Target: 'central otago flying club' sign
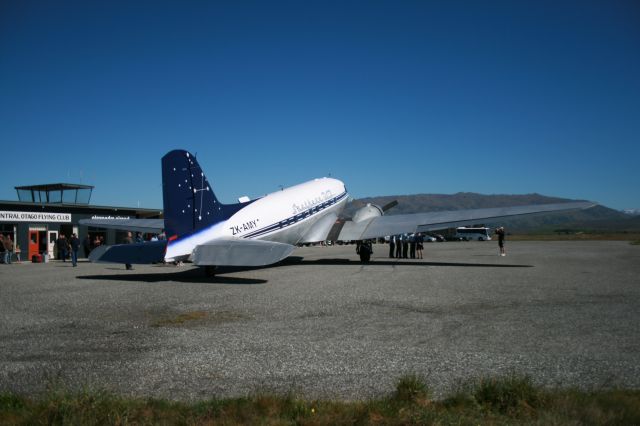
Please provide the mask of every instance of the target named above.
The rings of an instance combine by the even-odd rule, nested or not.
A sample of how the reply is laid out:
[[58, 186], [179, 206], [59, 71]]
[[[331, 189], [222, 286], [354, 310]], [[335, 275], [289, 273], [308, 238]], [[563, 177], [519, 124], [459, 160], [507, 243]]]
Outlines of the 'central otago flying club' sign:
[[67, 223], [71, 222], [71, 213], [58, 213], [36, 212], [3, 211], [0, 211], [0, 221], [19, 222], [62, 222]]

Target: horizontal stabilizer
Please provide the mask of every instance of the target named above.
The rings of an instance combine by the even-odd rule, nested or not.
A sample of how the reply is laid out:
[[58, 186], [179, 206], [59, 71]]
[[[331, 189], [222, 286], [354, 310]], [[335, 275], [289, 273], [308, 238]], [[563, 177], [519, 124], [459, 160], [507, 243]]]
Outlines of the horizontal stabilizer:
[[225, 266], [263, 266], [275, 263], [289, 256], [295, 247], [288, 244], [261, 240], [235, 239], [233, 240], [215, 240], [205, 244], [197, 246], [193, 253], [193, 262], [197, 265], [202, 266], [206, 265]]
[[100, 246], [90, 252], [89, 259], [92, 262], [109, 263], [148, 264], [156, 262], [163, 262], [167, 240], [130, 244], [124, 244], [108, 246]]
[[137, 232], [154, 233], [160, 233], [164, 228], [164, 219], [82, 219], [78, 222], [81, 225], [102, 228], [126, 230]]

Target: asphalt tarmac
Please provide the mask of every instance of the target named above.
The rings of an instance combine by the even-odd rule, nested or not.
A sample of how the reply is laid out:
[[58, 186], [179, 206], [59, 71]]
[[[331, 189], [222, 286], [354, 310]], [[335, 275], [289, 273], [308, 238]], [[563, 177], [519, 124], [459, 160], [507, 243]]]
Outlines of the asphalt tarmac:
[[361, 265], [352, 246], [300, 248], [280, 266], [258, 269], [226, 269], [214, 278], [205, 278], [201, 270], [192, 266], [147, 265], [127, 272], [122, 265], [80, 263], [77, 269], [66, 263], [0, 265], [0, 390], [36, 395], [50, 388], [106, 390], [124, 395], [188, 400], [247, 395], [257, 392], [293, 393], [299, 397], [356, 400], [389, 394], [402, 374], [420, 374], [437, 396], [446, 394], [468, 379], [512, 373], [527, 374], [539, 385], [588, 388], [640, 388], [640, 247], [624, 242], [507, 242], [507, 257], [498, 257], [497, 242], [425, 243], [425, 260], [389, 260], [387, 245], [375, 245], [372, 263]]

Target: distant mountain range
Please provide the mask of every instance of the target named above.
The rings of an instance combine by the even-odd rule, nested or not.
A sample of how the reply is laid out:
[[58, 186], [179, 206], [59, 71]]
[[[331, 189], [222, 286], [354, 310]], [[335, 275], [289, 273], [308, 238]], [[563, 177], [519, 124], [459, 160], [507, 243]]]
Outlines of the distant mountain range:
[[[390, 215], [434, 211], [483, 208], [554, 203], [585, 200], [573, 200], [562, 198], [544, 196], [539, 194], [509, 195], [487, 195], [466, 192], [453, 194], [424, 194], [370, 197], [354, 200], [344, 211], [343, 216], [348, 217], [352, 216], [355, 211], [367, 203], [382, 206], [397, 199], [398, 205], [390, 209], [386, 214]], [[499, 220], [484, 221], [487, 226], [505, 226], [512, 232], [549, 232], [560, 229], [583, 230], [587, 231], [640, 232], [640, 216], [633, 216], [626, 213], [598, 205], [590, 209], [579, 211], [551, 213]]]

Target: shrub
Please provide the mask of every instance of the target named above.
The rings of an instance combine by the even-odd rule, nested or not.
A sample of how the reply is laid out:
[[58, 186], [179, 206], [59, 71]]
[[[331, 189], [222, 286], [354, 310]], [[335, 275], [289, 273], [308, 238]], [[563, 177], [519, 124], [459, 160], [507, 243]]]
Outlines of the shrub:
[[541, 398], [540, 391], [534, 387], [529, 376], [519, 376], [512, 374], [508, 376], [499, 378], [481, 379], [475, 389], [473, 396], [480, 405], [505, 413], [511, 409], [526, 407], [534, 408], [539, 405]]
[[0, 411], [10, 411], [18, 409], [21, 409], [25, 407], [25, 402], [24, 398], [12, 393], [7, 392], [5, 393], [0, 393]]
[[419, 399], [428, 399], [430, 396], [430, 392], [427, 386], [419, 376], [412, 374], [410, 375], [406, 375], [400, 378], [396, 386], [396, 390], [394, 397], [396, 400], [406, 402], [414, 402]]

